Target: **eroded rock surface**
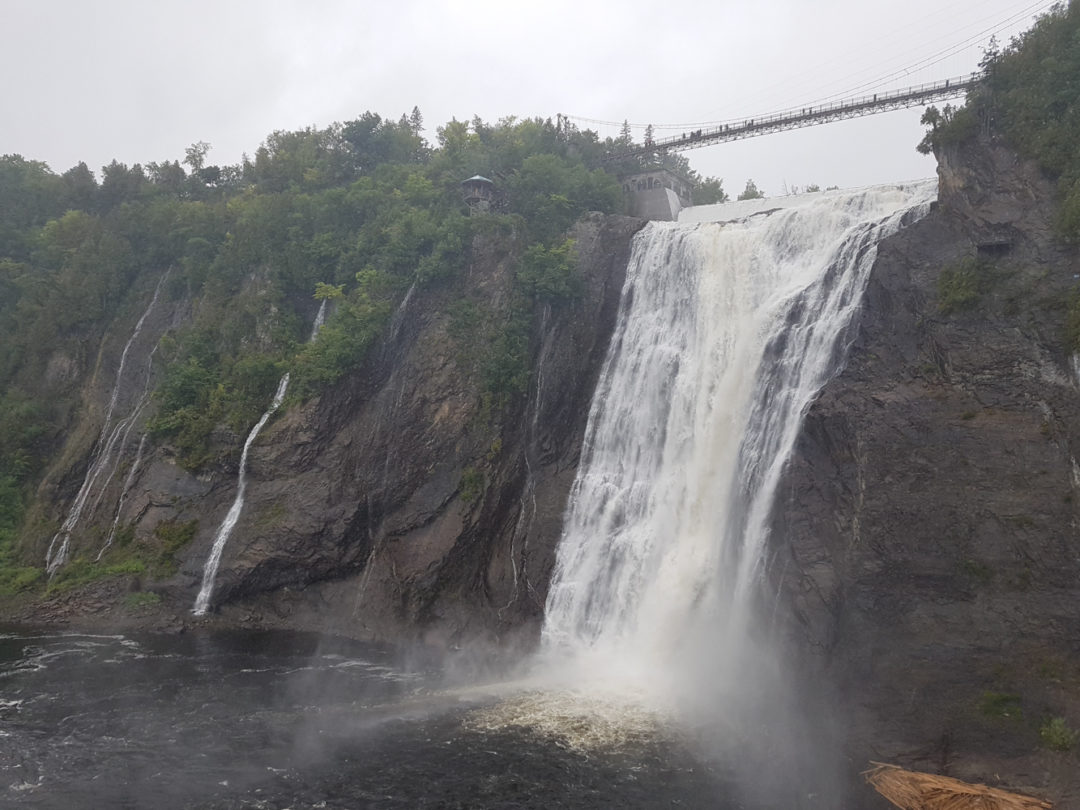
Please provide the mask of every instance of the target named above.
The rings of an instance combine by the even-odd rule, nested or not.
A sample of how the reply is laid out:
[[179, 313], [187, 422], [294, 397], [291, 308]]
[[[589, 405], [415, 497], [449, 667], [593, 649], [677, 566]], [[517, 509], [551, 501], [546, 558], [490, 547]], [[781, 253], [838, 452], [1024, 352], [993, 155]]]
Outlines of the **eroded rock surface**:
[[[778, 566], [797, 618], [792, 629], [798, 645], [809, 648], [849, 715], [853, 764], [878, 759], [971, 780], [1022, 786], [1056, 797], [1062, 807], [1080, 806], [1080, 762], [1075, 753], [1049, 751], [1039, 730], [1055, 716], [1080, 729], [1080, 382], [1065, 342], [1065, 314], [1080, 268], [1076, 252], [1058, 243], [1052, 232], [1054, 189], [1034, 167], [1000, 146], [984, 144], [940, 155], [940, 201], [926, 218], [882, 243], [844, 370], [825, 389], [809, 413], [777, 509]], [[967, 307], [945, 313], [937, 278], [967, 255], [984, 259], [979, 296]]]
[[[576, 467], [591, 396], [612, 329], [633, 234], [644, 224], [639, 219], [594, 216], [579, 223], [575, 235], [585, 289], [580, 297], [542, 306], [533, 323], [531, 376], [526, 394], [507, 410], [493, 407], [483, 395], [476, 368], [453, 335], [453, 302], [471, 288], [497, 316], [510, 293], [511, 255], [498, 252], [497, 242], [478, 239], [465, 280], [413, 291], [395, 315], [384, 341], [365, 365], [319, 399], [285, 411], [264, 430], [249, 455], [246, 505], [225, 549], [212, 600], [224, 621], [284, 624], [368, 638], [419, 639], [447, 647], [465, 639], [506, 644], [508, 632], [531, 637], [541, 613], [566, 498]], [[159, 589], [171, 604], [193, 600], [212, 539], [235, 491], [235, 470], [217, 470], [211, 483], [195, 481], [159, 451], [142, 476], [143, 503], [172, 503], [172, 514], [133, 513], [132, 519], [199, 518], [198, 535], [186, 550], [179, 575]], [[149, 521], [137, 531], [154, 529]]]

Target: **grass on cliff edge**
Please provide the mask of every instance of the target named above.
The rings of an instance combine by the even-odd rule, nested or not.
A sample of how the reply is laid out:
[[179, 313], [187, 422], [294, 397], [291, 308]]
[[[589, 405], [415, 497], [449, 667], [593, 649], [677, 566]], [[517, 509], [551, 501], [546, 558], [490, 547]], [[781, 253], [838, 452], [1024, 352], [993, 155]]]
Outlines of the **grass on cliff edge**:
[[43, 571], [38, 568], [19, 565], [14, 550], [16, 527], [22, 519], [23, 510], [20, 495], [14, 486], [8, 488], [11, 493], [10, 503], [4, 503], [4, 481], [0, 479], [0, 597], [14, 595], [33, 587], [42, 579]]
[[937, 283], [939, 299], [939, 309], [944, 315], [973, 307], [980, 296], [985, 284], [985, 264], [976, 258], [968, 256], [941, 269]]
[[1061, 752], [1073, 750], [1080, 736], [1077, 731], [1070, 728], [1063, 717], [1053, 717], [1044, 721], [1039, 731], [1041, 741], [1049, 749]]
[[119, 576], [149, 577], [154, 580], [164, 579], [176, 573], [177, 565], [175, 554], [192, 540], [198, 528], [198, 521], [162, 521], [155, 528], [152, 541], [136, 541], [133, 525], [129, 525], [118, 530], [113, 542], [99, 560], [84, 556], [77, 556], [62, 567], [49, 581], [45, 590], [46, 596], [61, 593], [110, 577]]

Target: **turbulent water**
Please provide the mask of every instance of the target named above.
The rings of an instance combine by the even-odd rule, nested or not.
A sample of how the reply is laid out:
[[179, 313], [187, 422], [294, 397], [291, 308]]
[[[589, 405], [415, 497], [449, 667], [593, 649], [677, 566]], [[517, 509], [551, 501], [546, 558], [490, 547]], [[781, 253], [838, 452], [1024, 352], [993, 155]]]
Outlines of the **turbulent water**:
[[[520, 697], [499, 703], [508, 687], [454, 687], [428, 665], [381, 648], [330, 638], [288, 633], [189, 633], [179, 636], [95, 635], [0, 628], [0, 806], [7, 808], [144, 810], [279, 810], [392, 808], [509, 808], [742, 807], [721, 801], [724, 780], [674, 743], [649, 731], [619, 742], [599, 724], [591, 738], [584, 738], [580, 722], [561, 722], [546, 701]], [[534, 729], [529, 712], [540, 708], [549, 728]]]
[[[591, 657], [606, 680], [635, 677], [645, 689], [662, 688], [673, 673], [699, 663], [720, 678], [723, 662], [738, 659], [767, 553], [768, 522], [778, 483], [808, 405], [841, 360], [845, 333], [858, 306], [879, 241], [926, 207], [936, 191], [934, 182], [805, 196], [782, 208], [731, 221], [694, 224], [652, 223], [635, 238], [616, 329], [590, 412], [582, 460], [572, 492], [547, 604], [543, 638], [549, 655]], [[702, 661], [701, 648], [707, 639], [710, 654]]]

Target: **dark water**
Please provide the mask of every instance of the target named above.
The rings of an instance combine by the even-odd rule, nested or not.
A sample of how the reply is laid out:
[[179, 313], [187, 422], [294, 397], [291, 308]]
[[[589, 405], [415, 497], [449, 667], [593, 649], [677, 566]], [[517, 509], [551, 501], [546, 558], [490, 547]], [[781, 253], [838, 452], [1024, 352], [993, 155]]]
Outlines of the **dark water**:
[[8, 628], [0, 631], [0, 808], [274, 808], [737, 808], [738, 802], [724, 800], [721, 775], [662, 734], [603, 750], [580, 751], [555, 738], [521, 726], [479, 727], [474, 718], [502, 700], [491, 690], [448, 686], [440, 671], [411, 665], [392, 651], [331, 638], [289, 633], [193, 633], [177, 636], [93, 635]]

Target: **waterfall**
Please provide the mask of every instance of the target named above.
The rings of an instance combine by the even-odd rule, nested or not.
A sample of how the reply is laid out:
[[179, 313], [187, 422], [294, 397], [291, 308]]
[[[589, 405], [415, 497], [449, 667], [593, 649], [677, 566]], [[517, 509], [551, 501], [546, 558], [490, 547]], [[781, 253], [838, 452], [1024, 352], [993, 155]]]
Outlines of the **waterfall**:
[[92, 459], [81, 486], [60, 529], [51, 539], [46, 556], [46, 569], [51, 577], [66, 561], [69, 551], [71, 535], [76, 527], [89, 499], [103, 472], [109, 467], [110, 471], [102, 483], [94, 508], [100, 503], [101, 496], [112, 477], [119, 463], [119, 452], [113, 464], [113, 452], [121, 451], [143, 406], [150, 378], [150, 368], [155, 347], [147, 364], [147, 375], [143, 390], [143, 396], [128, 416], [113, 424], [113, 418], [125, 379], [124, 373], [129, 353], [142, 331], [145, 322], [157, 303], [163, 285], [169, 274], [168, 270], [158, 281], [150, 302], [138, 321], [122, 352], [104, 421], [96, 446], [95, 455]]
[[111, 547], [116, 535], [123, 509], [140, 467], [148, 437], [148, 433], [144, 433], [140, 440], [134, 461], [125, 479], [118, 501], [110, 531], [105, 542], [94, 561], [100, 561], [105, 552]]
[[[246, 472], [249, 450], [260, 432], [281, 404], [287, 391], [290, 376], [287, 372], [280, 380], [271, 404], [248, 434], [244, 444], [239, 465], [237, 491], [233, 502], [214, 538], [210, 554], [205, 565], [200, 589], [193, 608], [193, 613], [198, 616], [204, 615], [208, 610], [217, 572], [225, 545], [235, 526], [243, 509], [247, 480]], [[327, 299], [323, 299], [315, 319], [309, 342], [314, 341], [325, 320]]]
[[[154, 358], [160, 342], [151, 351], [146, 362], [145, 378], [142, 392], [131, 413], [123, 422], [125, 426], [118, 446], [119, 450], [108, 474], [100, 486], [98, 495], [90, 511], [96, 511], [105, 494], [106, 489], [118, 470], [123, 457], [123, 449], [127, 444], [130, 434], [137, 423], [142, 412], [149, 402]], [[131, 484], [134, 480], [133, 476], [141, 458], [145, 443], [146, 436], [145, 432], [140, 441], [137, 457], [121, 491], [114, 521], [114, 529]], [[98, 560], [111, 541], [114, 532], [110, 532], [109, 539], [98, 556]]]
[[808, 406], [840, 362], [846, 332], [859, 303], [880, 239], [900, 229], [906, 214], [927, 211], [937, 185], [925, 183], [805, 197], [784, 208], [734, 221], [693, 224], [651, 223], [635, 238], [616, 327], [590, 411], [581, 461], [570, 497], [548, 597], [542, 638], [545, 655], [584, 661], [602, 678], [620, 677], [663, 688], [670, 670], [687, 667], [693, 648], [712, 647], [711, 663], [740, 656], [739, 639], [750, 617], [766, 559], [770, 516], [779, 482]]
[[251, 446], [264, 426], [280, 405], [286, 393], [290, 375], [286, 373], [280, 380], [271, 405], [250, 431], [244, 444], [239, 466], [237, 491], [233, 503], [215, 535], [210, 555], [205, 566], [201, 586], [193, 609], [194, 615], [204, 615], [208, 609], [214, 581], [224, 547], [243, 509], [247, 479], [246, 474], [247, 458]]
[[324, 324], [327, 313], [327, 303], [328, 299], [323, 298], [314, 320], [308, 343], [314, 342], [317, 337], [320, 330]]

